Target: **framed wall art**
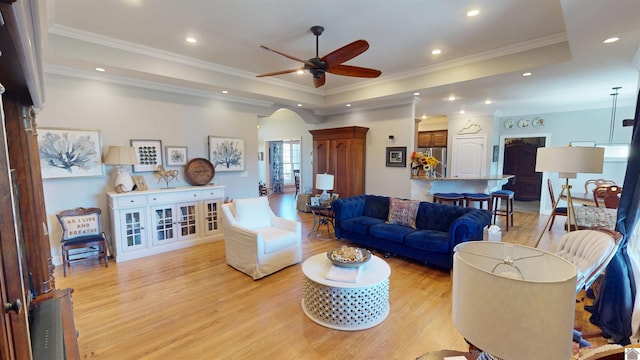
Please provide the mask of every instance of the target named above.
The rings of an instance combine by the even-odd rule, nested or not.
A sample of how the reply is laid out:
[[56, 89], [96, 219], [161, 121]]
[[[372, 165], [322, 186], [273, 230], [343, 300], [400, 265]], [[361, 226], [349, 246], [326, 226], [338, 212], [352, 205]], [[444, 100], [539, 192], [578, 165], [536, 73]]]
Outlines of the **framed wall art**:
[[130, 141], [132, 147], [134, 147], [139, 164], [133, 166], [134, 172], [138, 172], [157, 171], [159, 167], [163, 164], [162, 159], [162, 147], [161, 140], [139, 140], [133, 139]]
[[386, 147], [386, 167], [406, 167], [406, 147]]
[[209, 144], [209, 159], [214, 166], [216, 172], [233, 171], [243, 171], [245, 158], [244, 153], [244, 142], [242, 139], [230, 138], [224, 138], [209, 136], [208, 142]]
[[96, 130], [56, 129], [38, 128], [38, 143], [41, 166], [41, 174], [43, 179], [74, 177], [80, 177], [103, 176], [103, 166], [102, 161], [100, 132]]
[[187, 164], [187, 146], [165, 146], [166, 158], [166, 166], [178, 166]]

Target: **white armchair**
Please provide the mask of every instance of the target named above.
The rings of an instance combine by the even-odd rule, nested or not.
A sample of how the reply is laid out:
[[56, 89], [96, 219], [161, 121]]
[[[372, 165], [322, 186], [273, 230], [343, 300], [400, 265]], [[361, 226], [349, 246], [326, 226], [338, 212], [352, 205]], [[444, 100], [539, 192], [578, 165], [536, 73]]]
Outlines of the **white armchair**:
[[301, 261], [301, 226], [300, 222], [278, 217], [274, 214], [269, 206], [267, 197], [239, 199], [222, 206], [222, 217], [224, 233], [226, 260], [229, 265], [250, 276], [255, 280], [259, 279]]

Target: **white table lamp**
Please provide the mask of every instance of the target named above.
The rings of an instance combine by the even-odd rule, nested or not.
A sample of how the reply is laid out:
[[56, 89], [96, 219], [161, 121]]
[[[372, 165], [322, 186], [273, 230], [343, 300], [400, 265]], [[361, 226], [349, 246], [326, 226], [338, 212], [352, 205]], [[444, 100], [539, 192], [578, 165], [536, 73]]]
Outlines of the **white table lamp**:
[[110, 146], [104, 163], [110, 165], [118, 165], [118, 174], [115, 181], [114, 187], [117, 192], [127, 192], [133, 190], [134, 183], [128, 170], [127, 166], [130, 165], [138, 164], [138, 162], [134, 148], [129, 146]]
[[328, 174], [316, 174], [316, 188], [323, 191], [320, 197], [320, 202], [329, 202], [329, 195], [326, 190], [332, 190], [334, 186], [334, 175]]
[[535, 360], [546, 359], [567, 359], [571, 357], [576, 288], [576, 267], [568, 261], [554, 254], [536, 248], [501, 242], [473, 241], [456, 245], [453, 266], [453, 298], [452, 317], [455, 326], [468, 342], [485, 352], [477, 359]]

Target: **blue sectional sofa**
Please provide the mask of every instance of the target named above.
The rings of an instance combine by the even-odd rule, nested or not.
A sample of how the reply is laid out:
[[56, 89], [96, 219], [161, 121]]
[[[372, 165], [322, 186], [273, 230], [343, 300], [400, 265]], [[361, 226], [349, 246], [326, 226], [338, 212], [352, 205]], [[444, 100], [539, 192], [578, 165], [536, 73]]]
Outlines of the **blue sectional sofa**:
[[371, 248], [388, 253], [402, 256], [428, 264], [448, 269], [452, 267], [453, 249], [457, 244], [472, 240], [482, 240], [483, 228], [490, 223], [491, 216], [489, 211], [472, 208], [424, 202], [420, 202], [415, 220], [415, 229], [408, 226], [386, 223], [389, 217], [390, 197], [371, 195], [359, 195], [333, 200], [332, 205], [335, 218], [335, 233], [338, 240], [345, 239], [365, 247]]

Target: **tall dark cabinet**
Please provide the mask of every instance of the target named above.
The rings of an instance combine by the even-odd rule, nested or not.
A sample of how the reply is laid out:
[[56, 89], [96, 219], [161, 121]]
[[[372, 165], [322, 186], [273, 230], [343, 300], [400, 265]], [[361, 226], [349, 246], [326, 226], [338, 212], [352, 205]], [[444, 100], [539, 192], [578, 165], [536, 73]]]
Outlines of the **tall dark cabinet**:
[[313, 130], [309, 130], [313, 137], [313, 154], [314, 186], [316, 174], [325, 173], [334, 175], [334, 187], [333, 191], [343, 197], [364, 194], [365, 190], [366, 137], [368, 128], [355, 126], [347, 127]]
[[[79, 355], [69, 289], [61, 290], [56, 289], [48, 233], [37, 141], [36, 109], [40, 108], [44, 101], [44, 85], [39, 34], [39, 6], [45, 6], [43, 2], [28, 0], [0, 0], [0, 12], [5, 23], [0, 27], [0, 83], [2, 87], [2, 130], [0, 137], [0, 296], [4, 306], [4, 316], [0, 316], [0, 359], [25, 359], [40, 358], [37, 352], [32, 350], [32, 344], [43, 337], [32, 331], [36, 328], [32, 322], [40, 313], [35, 310], [54, 303], [60, 310], [58, 321], [62, 340], [62, 351], [67, 359], [78, 359]], [[52, 359], [51, 352], [45, 356]]]

